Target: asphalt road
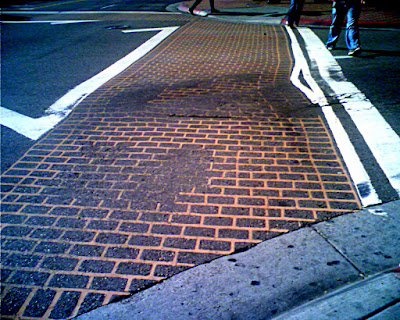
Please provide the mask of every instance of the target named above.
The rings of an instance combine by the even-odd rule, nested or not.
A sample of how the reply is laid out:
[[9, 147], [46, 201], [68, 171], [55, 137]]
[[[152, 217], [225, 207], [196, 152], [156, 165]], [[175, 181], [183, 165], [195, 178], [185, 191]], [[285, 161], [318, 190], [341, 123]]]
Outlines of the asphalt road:
[[[398, 85], [400, 81], [400, 29], [361, 28], [360, 36], [363, 50], [363, 55], [355, 59], [349, 58], [345, 58], [347, 51], [343, 35], [340, 39], [337, 49], [332, 53], [343, 70], [347, 79], [356, 85], [361, 92], [363, 92], [385, 118], [392, 128], [400, 135], [400, 98]], [[328, 32], [328, 28], [311, 28], [324, 42], [327, 38]]]
[[144, 1], [132, 0], [128, 1], [122, 0], [103, 0], [99, 1], [95, 0], [76, 0], [64, 1], [60, 0], [56, 1], [27, 0], [15, 1], [4, 0], [2, 4], [3, 8], [28, 10], [43, 11], [55, 10], [58, 11], [110, 11], [108, 10], [117, 11], [157, 11], [161, 12], [165, 11], [166, 6], [178, 2], [175, 0], [148, 0]]
[[[400, 81], [400, 29], [366, 28], [361, 28], [360, 35], [363, 52], [361, 56], [356, 58], [347, 58], [347, 48], [344, 41], [344, 35], [341, 36], [337, 46], [337, 50], [331, 52], [335, 59], [342, 69], [345, 77], [357, 87], [371, 102], [398, 136], [400, 136], [400, 96], [398, 93], [398, 85]], [[374, 155], [370, 150], [355, 124], [344, 110], [342, 106], [338, 104], [335, 111], [345, 128], [363, 164], [369, 175], [374, 186], [383, 202], [394, 200], [398, 198], [397, 194], [389, 185], [387, 179]], [[322, 41], [326, 41], [328, 33], [328, 28], [314, 28], [311, 29]], [[400, 167], [400, 159], [395, 160]]]
[[[50, 10], [69, 11], [95, 11], [99, 10], [134, 11], [165, 11], [165, 7], [174, 0], [164, 1], [155, 0], [146, 2], [138, 1], [60, 1], [54, 2], [28, 1], [6, 8], [10, 10], [20, 10], [21, 14], [8, 15], [3, 11], [2, 21], [10, 21], [14, 23], [2, 23], [1, 33], [2, 55], [2, 86], [1, 95], [2, 107], [32, 118], [40, 118], [51, 105], [70, 90], [94, 76], [138, 47], [159, 32], [121, 33], [124, 28], [134, 29], [168, 27], [165, 23], [154, 21], [128, 20], [92, 21], [88, 22], [57, 24], [49, 22], [37, 23], [28, 23], [32, 16], [25, 12], [41, 12]], [[5, 171], [33, 145], [34, 141], [4, 126], [1, 126], [1, 172]], [[49, 15], [49, 21], [57, 20], [56, 16]], [[88, 15], [87, 20], [93, 20], [93, 16]]]

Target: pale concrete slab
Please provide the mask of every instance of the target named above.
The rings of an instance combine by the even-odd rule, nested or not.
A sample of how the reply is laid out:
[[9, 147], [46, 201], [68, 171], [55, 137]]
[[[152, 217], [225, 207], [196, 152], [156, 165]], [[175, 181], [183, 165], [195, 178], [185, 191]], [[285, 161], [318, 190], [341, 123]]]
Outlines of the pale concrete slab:
[[[364, 319], [374, 319], [379, 320], [388, 319], [393, 320], [399, 318], [400, 313], [398, 313], [400, 304], [386, 309], [384, 308], [393, 301], [400, 299], [400, 278], [393, 273], [384, 273], [350, 285], [335, 291], [327, 295], [292, 310], [272, 319], [277, 320], [312, 320], [316, 319], [320, 320], [343, 319], [351, 320]], [[376, 317], [370, 318], [375, 312], [379, 312], [381, 309], [383, 313], [378, 313]], [[397, 312], [397, 316], [391, 317], [396, 314]]]
[[98, 319], [199, 319], [267, 319], [294, 306], [323, 294], [326, 291], [356, 280], [360, 274], [316, 232], [310, 228], [305, 228], [267, 241], [247, 251], [220, 258], [211, 262], [186, 271], [120, 302], [105, 306], [76, 318], [81, 320]]
[[313, 227], [322, 235], [345, 256], [363, 273], [367, 275], [371, 275], [397, 266], [400, 262], [400, 201], [394, 201], [383, 205], [367, 208], [353, 214], [341, 216], [316, 225]]
[[400, 302], [390, 307], [370, 318], [370, 320], [391, 320], [396, 319], [400, 317]]

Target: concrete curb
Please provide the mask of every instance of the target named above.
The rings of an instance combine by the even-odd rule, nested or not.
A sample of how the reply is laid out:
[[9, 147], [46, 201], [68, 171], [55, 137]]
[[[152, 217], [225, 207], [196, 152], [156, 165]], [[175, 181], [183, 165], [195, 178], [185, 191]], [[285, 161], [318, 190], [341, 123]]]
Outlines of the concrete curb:
[[[338, 319], [348, 319], [351, 314], [351, 319], [367, 319], [382, 312], [386, 315], [393, 315], [393, 317], [382, 318], [385, 319], [395, 319], [395, 314], [400, 315], [400, 278], [393, 273], [382, 273], [377, 275], [344, 287], [292, 310], [272, 319], [277, 320], [296, 320], [317, 319], [321, 320]], [[360, 303], [360, 301], [366, 301], [369, 303]]]
[[[348, 319], [351, 314], [351, 319], [365, 319], [377, 316], [382, 312], [383, 319], [396, 319], [395, 314], [400, 315], [400, 277], [393, 273], [382, 273], [377, 275], [344, 287], [301, 306], [272, 319], [275, 320], [296, 320], [317, 319], [321, 320], [338, 319]], [[360, 301], [366, 301], [369, 303], [360, 303]], [[394, 315], [388, 317], [386, 315]]]

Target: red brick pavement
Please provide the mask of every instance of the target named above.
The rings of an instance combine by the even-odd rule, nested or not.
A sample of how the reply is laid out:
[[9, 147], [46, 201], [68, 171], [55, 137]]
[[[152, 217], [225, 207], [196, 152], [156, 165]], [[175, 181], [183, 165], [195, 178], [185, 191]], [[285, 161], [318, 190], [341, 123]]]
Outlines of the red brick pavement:
[[5, 319], [65, 319], [89, 310], [193, 266], [311, 223], [360, 208], [358, 199], [318, 108], [312, 108], [302, 95], [290, 85], [289, 78], [292, 62], [284, 29], [280, 27], [224, 23], [196, 19], [178, 30], [149, 54], [84, 100], [66, 120], [37, 143], [2, 178], [2, 314]]

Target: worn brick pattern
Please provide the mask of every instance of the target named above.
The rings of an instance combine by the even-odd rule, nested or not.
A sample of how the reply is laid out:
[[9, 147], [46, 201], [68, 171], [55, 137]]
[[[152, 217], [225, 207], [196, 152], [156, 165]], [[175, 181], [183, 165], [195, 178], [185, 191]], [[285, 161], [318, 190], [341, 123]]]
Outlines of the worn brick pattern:
[[66, 120], [32, 147], [15, 165], [2, 176], [2, 316], [6, 319], [66, 319], [104, 304], [198, 264], [252, 245], [310, 223], [359, 208], [358, 200], [319, 111], [308, 103], [289, 83], [291, 60], [284, 30], [278, 27], [220, 23], [200, 19], [181, 28], [152, 52], [83, 101]]

